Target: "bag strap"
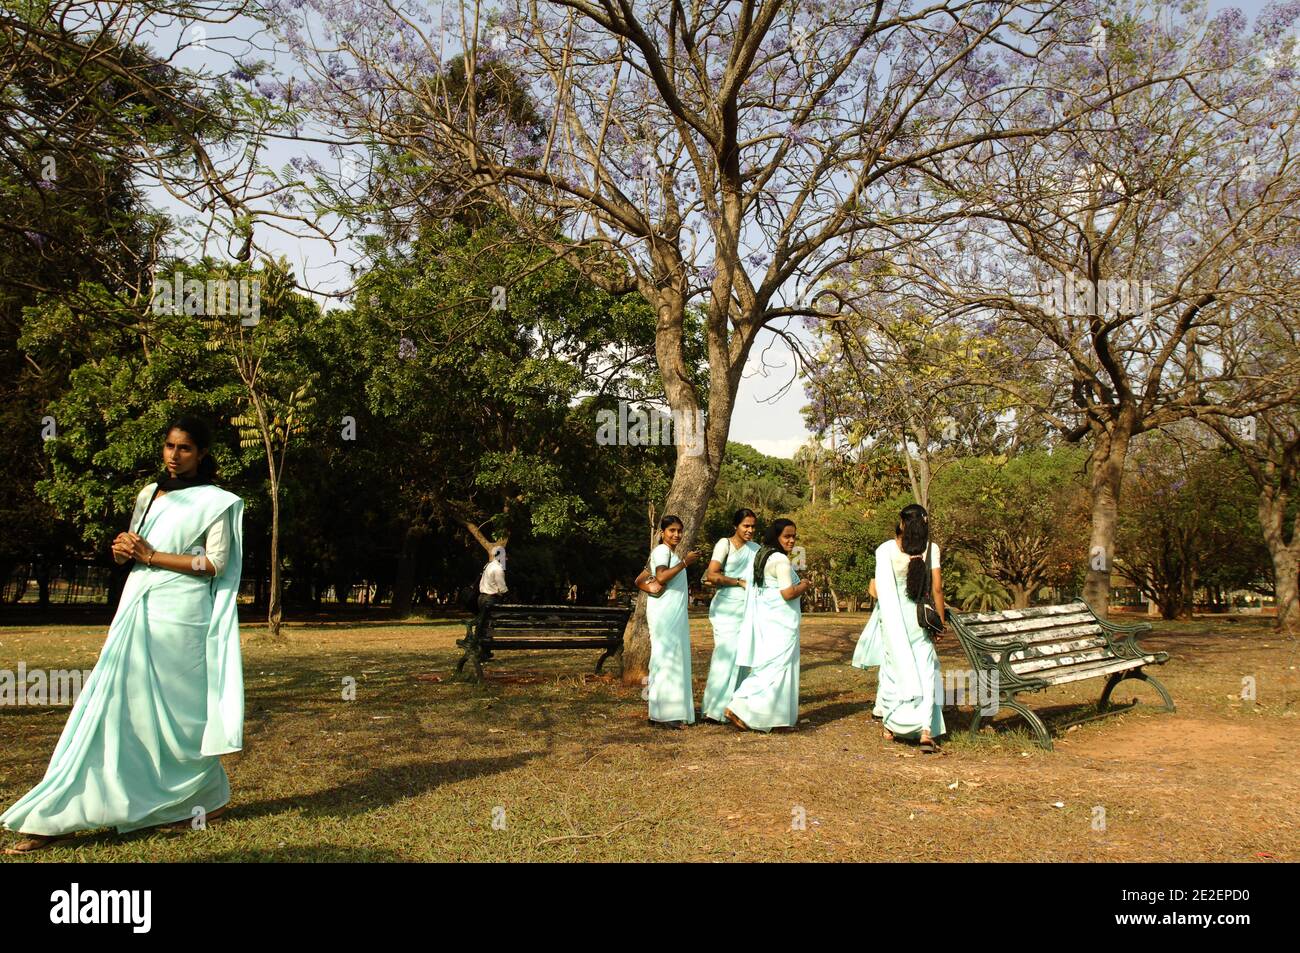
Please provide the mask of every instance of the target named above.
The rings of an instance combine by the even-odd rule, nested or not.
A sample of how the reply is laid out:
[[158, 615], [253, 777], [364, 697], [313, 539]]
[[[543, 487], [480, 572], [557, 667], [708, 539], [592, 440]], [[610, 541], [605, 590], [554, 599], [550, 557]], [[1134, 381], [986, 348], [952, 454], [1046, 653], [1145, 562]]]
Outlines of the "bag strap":
[[138, 535], [149, 513], [153, 503], [158, 496], [161, 487], [156, 485], [154, 491], [138, 524], [134, 532]]

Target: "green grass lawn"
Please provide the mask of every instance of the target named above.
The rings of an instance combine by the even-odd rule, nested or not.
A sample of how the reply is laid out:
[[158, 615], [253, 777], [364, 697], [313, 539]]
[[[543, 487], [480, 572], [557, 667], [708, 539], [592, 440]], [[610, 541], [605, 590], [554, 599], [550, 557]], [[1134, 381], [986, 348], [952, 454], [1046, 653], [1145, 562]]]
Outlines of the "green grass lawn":
[[[869, 716], [875, 676], [847, 666], [865, 615], [805, 616], [800, 730], [766, 736], [708, 724], [676, 732], [651, 729], [639, 689], [589, 675], [598, 651], [498, 653], [480, 685], [452, 678], [462, 626], [448, 621], [394, 624], [357, 621], [289, 625], [283, 645], [260, 641], [258, 626], [245, 625], [246, 749], [224, 759], [234, 794], [231, 814], [200, 833], [90, 833], [17, 863], [38, 861], [517, 860], [1300, 860], [1299, 681], [1295, 646], [1255, 619], [1160, 623], [1146, 645], [1172, 653], [1160, 674], [1180, 710], [1161, 713], [1151, 688], [1127, 681], [1114, 693], [1117, 703], [1136, 696], [1148, 704], [1071, 727], [1101, 692], [1100, 680], [1028, 697], [1056, 728], [1056, 752], [1041, 752], [1009, 712], [976, 738], [965, 735], [966, 711], [946, 711], [952, 736], [942, 756], [922, 756], [914, 746], [885, 742]], [[67, 715], [67, 708], [0, 707], [0, 804], [7, 806], [40, 779]], [[0, 669], [92, 667], [104, 634], [103, 625], [26, 625], [0, 628]], [[711, 651], [708, 622], [693, 618], [697, 704]], [[967, 667], [951, 634], [940, 646], [944, 666]], [[1255, 678], [1257, 701], [1240, 699], [1244, 676]], [[356, 700], [342, 698], [347, 677], [356, 679]]]

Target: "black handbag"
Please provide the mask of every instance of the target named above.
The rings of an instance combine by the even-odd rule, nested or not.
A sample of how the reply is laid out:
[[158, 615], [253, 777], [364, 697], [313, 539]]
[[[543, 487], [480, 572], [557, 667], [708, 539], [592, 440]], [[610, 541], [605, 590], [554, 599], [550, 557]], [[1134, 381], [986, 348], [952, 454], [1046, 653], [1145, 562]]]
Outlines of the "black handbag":
[[934, 602], [932, 591], [932, 572], [930, 562], [930, 544], [927, 539], [925, 561], [925, 586], [920, 598], [917, 602], [917, 617], [919, 625], [928, 635], [932, 637], [942, 631], [944, 627], [944, 622]]

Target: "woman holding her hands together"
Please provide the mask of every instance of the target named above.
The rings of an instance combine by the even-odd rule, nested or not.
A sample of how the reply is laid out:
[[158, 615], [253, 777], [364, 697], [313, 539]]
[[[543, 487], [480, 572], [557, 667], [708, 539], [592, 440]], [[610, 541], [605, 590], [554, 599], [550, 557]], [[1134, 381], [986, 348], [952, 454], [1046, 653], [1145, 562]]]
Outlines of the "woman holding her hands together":
[[213, 485], [217, 468], [209, 453], [210, 431], [202, 420], [183, 416], [165, 429], [163, 452], [166, 473], [139, 493], [129, 528], [112, 543], [113, 559], [120, 565], [134, 562], [98, 661], [74, 705], [43, 779], [0, 817], [0, 825], [27, 837], [5, 853], [25, 853], [42, 849], [76, 831], [112, 827], [123, 833], [148, 827], [195, 826], [220, 814], [230, 799], [230, 786], [218, 755], [241, 750], [244, 706], [237, 600], [242, 568], [242, 499]]
[[647, 568], [650, 574], [662, 587], [662, 593], [647, 600], [647, 618], [651, 639], [651, 652], [648, 680], [649, 720], [654, 726], [679, 729], [695, 722], [691, 664], [691, 649], [688, 612], [688, 590], [686, 569], [701, 558], [692, 550], [680, 558], [675, 551], [681, 541], [684, 525], [681, 519], [667, 514], [660, 522], [660, 543], [652, 551]]

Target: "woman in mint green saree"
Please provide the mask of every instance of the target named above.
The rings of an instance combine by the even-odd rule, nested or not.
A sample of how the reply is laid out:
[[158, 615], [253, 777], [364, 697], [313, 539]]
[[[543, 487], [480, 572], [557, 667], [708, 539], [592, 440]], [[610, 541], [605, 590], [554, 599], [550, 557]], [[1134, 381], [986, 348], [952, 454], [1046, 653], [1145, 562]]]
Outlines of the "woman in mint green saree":
[[[923, 753], [937, 752], [936, 739], [945, 733], [939, 664], [933, 638], [919, 623], [916, 606], [927, 590], [927, 581], [941, 620], [944, 616], [939, 547], [930, 541], [927, 511], [915, 503], [902, 509], [895, 537], [876, 548], [876, 586], [879, 599], [877, 606], [883, 647], [882, 674], [887, 680], [880, 694], [885, 738], [917, 739]], [[931, 579], [926, 580], [926, 555], [928, 551]]]
[[29, 836], [5, 853], [25, 853], [45, 847], [76, 831], [114, 826], [121, 833], [217, 816], [231, 798], [228, 780], [218, 756], [242, 749], [243, 680], [236, 604], [242, 567], [242, 499], [211, 484], [216, 470], [208, 451], [211, 436], [201, 420], [182, 417], [166, 431], [163, 455], [168, 474], [139, 493], [129, 532], [119, 534], [111, 549], [119, 566], [134, 561], [97, 664], [75, 703], [43, 779], [0, 817], [0, 826]]
[[[888, 669], [885, 665], [884, 640], [879, 605], [876, 604], [859, 638], [850, 665], [864, 670], [874, 667], [879, 667], [877, 679], [877, 691], [873, 709], [873, 718], [883, 719], [885, 711], [890, 704], [888, 700], [892, 691], [892, 680]], [[878, 601], [875, 579], [869, 581], [869, 595]]]
[[714, 644], [701, 707], [703, 717], [715, 722], [724, 723], [726, 704], [746, 671], [736, 663], [737, 641], [744, 618], [747, 596], [747, 585], [754, 557], [760, 547], [752, 541], [757, 517], [751, 509], [739, 509], [733, 516], [734, 533], [731, 537], [719, 539], [715, 545], [704, 577], [717, 588], [708, 608]]
[[660, 542], [652, 552], [648, 564], [649, 571], [663, 588], [661, 596], [647, 600], [647, 621], [651, 638], [651, 652], [648, 676], [649, 723], [653, 726], [680, 730], [695, 722], [688, 609], [689, 591], [686, 570], [699, 559], [699, 554], [689, 550], [682, 558], [675, 553], [682, 539], [684, 525], [681, 519], [667, 514], [660, 522]]
[[724, 716], [739, 728], [767, 732], [775, 728], [794, 729], [798, 723], [800, 664], [801, 597], [811, 586], [810, 580], [800, 580], [790, 558], [796, 539], [796, 527], [792, 520], [781, 518], [772, 523], [754, 560], [745, 616], [738, 639], [737, 664], [749, 669], [726, 704]]

